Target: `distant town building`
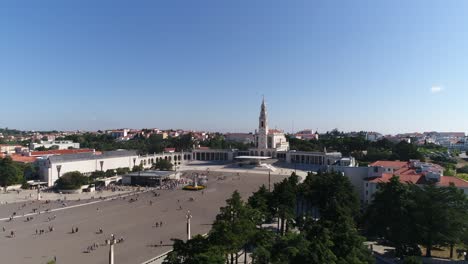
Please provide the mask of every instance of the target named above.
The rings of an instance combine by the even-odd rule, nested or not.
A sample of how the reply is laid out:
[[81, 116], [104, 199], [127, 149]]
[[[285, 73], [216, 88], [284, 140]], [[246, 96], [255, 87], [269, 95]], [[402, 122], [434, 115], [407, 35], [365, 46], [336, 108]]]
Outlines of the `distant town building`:
[[367, 132], [366, 135], [366, 140], [373, 142], [377, 141], [383, 138], [383, 135], [379, 133], [375, 132]]
[[121, 129], [117, 130], [109, 130], [105, 132], [114, 138], [124, 138], [128, 136], [129, 130], [130, 129]]
[[418, 185], [422, 185], [430, 183], [434, 183], [438, 186], [447, 186], [452, 183], [458, 188], [464, 191], [465, 194], [468, 194], [468, 181], [451, 176], [443, 176], [444, 172], [442, 167], [436, 164], [421, 162], [418, 160], [413, 160], [408, 162], [404, 161], [378, 161], [371, 164], [367, 167], [354, 167], [350, 166], [346, 167], [334, 166], [329, 168], [329, 171], [341, 172], [344, 176], [348, 177], [360, 196], [361, 204], [366, 205], [372, 201], [374, 193], [378, 190], [379, 183], [384, 183], [389, 181], [392, 176], [399, 176], [401, 182], [410, 183]]
[[19, 145], [11, 145], [4, 144], [0, 145], [0, 153], [6, 154], [10, 154], [19, 152], [25, 147], [23, 147]]
[[80, 144], [79, 143], [75, 143], [72, 141], [67, 141], [61, 140], [63, 141], [40, 141], [40, 143], [30, 143], [30, 149], [33, 150], [38, 149], [36, 148], [42, 147], [47, 148], [56, 147], [61, 150], [63, 149], [67, 149], [72, 148], [78, 149], [80, 148]]
[[318, 132], [314, 132], [314, 131], [310, 129], [306, 129], [298, 132], [294, 135], [296, 137], [294, 138], [305, 140], [317, 140], [319, 139], [319, 135]]

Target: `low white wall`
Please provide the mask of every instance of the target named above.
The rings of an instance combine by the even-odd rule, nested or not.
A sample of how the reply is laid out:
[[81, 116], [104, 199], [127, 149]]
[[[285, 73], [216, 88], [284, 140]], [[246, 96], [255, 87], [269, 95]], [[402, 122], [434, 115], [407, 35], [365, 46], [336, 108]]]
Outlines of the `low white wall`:
[[18, 190], [22, 188], [20, 187], [23, 185], [19, 184], [16, 184], [18, 185], [11, 185], [6, 187], [5, 190], [6, 191], [14, 190]]

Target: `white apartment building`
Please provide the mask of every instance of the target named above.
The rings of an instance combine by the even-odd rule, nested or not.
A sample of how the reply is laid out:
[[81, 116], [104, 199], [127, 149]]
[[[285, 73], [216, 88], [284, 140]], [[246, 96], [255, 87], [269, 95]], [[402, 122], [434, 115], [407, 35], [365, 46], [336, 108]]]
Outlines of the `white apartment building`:
[[63, 141], [40, 141], [40, 143], [30, 143], [30, 149], [33, 150], [40, 147], [50, 148], [54, 146], [57, 146], [59, 150], [73, 148], [75, 149], [79, 149], [80, 148], [80, 144], [79, 143], [75, 143], [72, 141], [67, 141], [61, 140]]

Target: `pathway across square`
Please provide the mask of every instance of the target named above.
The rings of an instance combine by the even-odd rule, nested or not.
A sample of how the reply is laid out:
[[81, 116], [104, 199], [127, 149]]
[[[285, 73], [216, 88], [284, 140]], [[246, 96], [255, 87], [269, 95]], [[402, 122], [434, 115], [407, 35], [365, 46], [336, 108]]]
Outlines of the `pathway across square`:
[[[256, 173], [239, 173], [231, 173], [210, 171], [208, 186], [204, 193], [179, 190], [161, 190], [155, 191], [161, 195], [156, 198], [152, 192], [141, 193], [136, 195], [90, 204], [33, 216], [35, 218], [28, 222], [25, 217], [17, 218], [10, 222], [4, 220], [0, 222], [0, 263], [43, 264], [57, 256], [57, 263], [75, 264], [103, 264], [108, 263], [108, 246], [103, 245], [105, 240], [113, 233], [117, 238], [123, 237], [125, 241], [115, 246], [115, 262], [121, 264], [136, 264], [141, 263], [171, 249], [171, 238], [185, 239], [186, 235], [185, 214], [190, 209], [192, 216], [192, 235], [208, 233], [220, 207], [225, 205], [225, 200], [231, 195], [234, 190], [238, 190], [245, 199], [262, 184], [268, 185], [268, 175]], [[0, 205], [0, 218], [6, 218], [23, 203]], [[16, 214], [20, 215], [30, 212], [34, 206], [38, 206], [29, 204]], [[272, 175], [272, 184], [281, 180], [286, 176]], [[100, 247], [88, 253], [83, 253], [96, 242]], [[42, 211], [53, 206], [42, 203]], [[88, 201], [74, 201], [69, 204], [77, 205]], [[36, 230], [44, 229], [46, 233], [36, 235]], [[163, 222], [163, 227], [155, 227], [155, 222]], [[72, 233], [72, 227], [78, 227], [78, 233]], [[10, 231], [15, 231], [15, 236], [10, 238]], [[56, 214], [56, 220], [47, 220]], [[99, 228], [103, 228], [103, 234], [98, 234]], [[50, 232], [48, 226], [53, 226], [54, 231]], [[130, 202], [130, 198], [139, 199], [134, 202]], [[54, 204], [54, 208], [60, 208], [58, 204]], [[153, 246], [159, 245], [162, 240], [163, 246]], [[192, 196], [195, 201], [189, 201]], [[2, 232], [4, 226], [6, 231]]]

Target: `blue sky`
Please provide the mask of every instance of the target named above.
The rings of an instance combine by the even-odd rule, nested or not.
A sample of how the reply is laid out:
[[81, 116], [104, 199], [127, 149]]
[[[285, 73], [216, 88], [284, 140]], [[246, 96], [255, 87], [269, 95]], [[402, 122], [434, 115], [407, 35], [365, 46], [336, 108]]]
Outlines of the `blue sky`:
[[388, 133], [435, 130], [468, 132], [468, 66], [467, 1], [311, 1], [240, 0], [236, 1], [202, 0], [195, 1], [13, 1], [0, 3], [0, 127], [42, 130], [46, 129], [89, 130], [124, 127], [140, 128], [145, 127], [194, 129], [217, 131], [252, 131], [256, 128], [262, 94], [266, 97], [271, 126], [287, 130], [309, 128], [325, 131], [335, 128], [342, 130], [370, 130]]

